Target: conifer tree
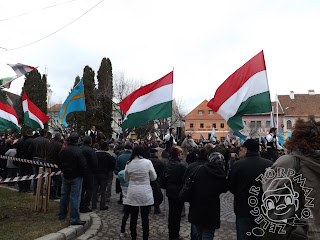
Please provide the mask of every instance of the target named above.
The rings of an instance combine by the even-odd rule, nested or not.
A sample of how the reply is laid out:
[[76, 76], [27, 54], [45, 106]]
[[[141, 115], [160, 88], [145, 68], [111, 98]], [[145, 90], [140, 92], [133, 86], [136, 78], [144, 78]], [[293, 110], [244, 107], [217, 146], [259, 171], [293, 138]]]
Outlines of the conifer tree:
[[112, 119], [113, 104], [112, 100], [113, 96], [113, 79], [112, 66], [111, 62], [109, 58], [103, 58], [101, 62], [100, 68], [99, 68], [97, 77], [98, 81], [97, 100], [98, 105], [97, 108], [97, 116], [99, 120], [99, 123], [97, 123], [98, 129], [102, 131], [107, 138], [111, 138], [112, 134], [112, 126], [111, 126], [113, 118]]
[[87, 66], [84, 68], [83, 77], [84, 90], [85, 98], [86, 109], [85, 114], [84, 131], [90, 129], [92, 125], [97, 125], [99, 119], [97, 119], [96, 114], [96, 107], [95, 86], [95, 80], [94, 82], [95, 73], [92, 69], [91, 67]]

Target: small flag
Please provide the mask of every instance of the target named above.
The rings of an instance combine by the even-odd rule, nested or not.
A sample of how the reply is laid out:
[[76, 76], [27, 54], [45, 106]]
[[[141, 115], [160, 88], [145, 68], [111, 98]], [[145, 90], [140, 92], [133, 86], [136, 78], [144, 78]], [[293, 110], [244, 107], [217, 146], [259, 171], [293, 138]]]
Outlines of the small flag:
[[34, 67], [29, 66], [19, 63], [17, 64], [7, 64], [15, 71], [16, 75], [17, 76], [2, 78], [0, 80], [0, 87], [2, 86], [8, 88], [10, 87], [12, 81], [31, 71], [35, 69]]
[[47, 117], [45, 113], [44, 113], [32, 102], [31, 102], [26, 93], [27, 92], [24, 92], [22, 100], [24, 115], [24, 124], [35, 130], [38, 128], [39, 128], [43, 129], [46, 122], [50, 120], [51, 119]]
[[271, 112], [271, 105], [268, 82], [266, 72], [266, 68], [263, 53], [263, 51], [261, 51], [230, 76], [223, 83], [217, 90], [213, 99], [208, 102], [207, 106], [217, 112], [226, 120], [229, 127], [235, 132], [243, 129], [242, 115], [246, 114]]
[[205, 143], [205, 139], [201, 133], [200, 135], [202, 144], [204, 141]]
[[173, 79], [173, 71], [168, 74], [160, 79], [142, 87], [138, 89], [126, 97], [119, 105], [121, 109], [125, 115], [125, 118], [121, 126], [123, 130], [124, 129], [136, 127], [140, 126], [150, 121], [158, 119], [167, 118], [172, 116], [172, 101]]
[[16, 130], [19, 132], [21, 131], [19, 126], [18, 117], [13, 107], [7, 105], [2, 102], [0, 102], [0, 131], [5, 131], [8, 129]]
[[15, 72], [18, 76], [20, 76], [24, 75], [29, 72], [35, 69], [35, 67], [33, 67], [19, 63], [15, 64], [8, 64]]
[[245, 141], [247, 137], [247, 136], [243, 134], [238, 131], [236, 132], [235, 132], [232, 134], [238, 137], [243, 141]]
[[85, 102], [85, 97], [84, 92], [83, 81], [81, 78], [81, 81], [76, 85], [67, 98], [61, 108], [59, 113], [58, 118], [59, 123], [65, 127], [67, 126], [66, 117], [69, 113], [79, 111], [86, 111]]
[[215, 140], [214, 136], [216, 133], [214, 126], [213, 127], [212, 132], [210, 138], [210, 143], [212, 140], [216, 141], [216, 138]]

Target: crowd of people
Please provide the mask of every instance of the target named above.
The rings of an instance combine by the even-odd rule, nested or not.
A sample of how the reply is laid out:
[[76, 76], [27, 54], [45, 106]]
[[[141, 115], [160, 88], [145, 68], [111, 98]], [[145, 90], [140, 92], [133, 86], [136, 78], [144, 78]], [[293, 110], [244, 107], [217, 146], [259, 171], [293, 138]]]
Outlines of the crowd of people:
[[[76, 132], [63, 139], [60, 133], [55, 134], [53, 138], [49, 139], [46, 130], [42, 130], [34, 137], [34, 132], [30, 128], [22, 138], [7, 139], [0, 149], [0, 154], [38, 161], [45, 161], [57, 164], [58, 168], [52, 171], [62, 170], [63, 174], [52, 177], [50, 199], [60, 199], [58, 219], [63, 221], [67, 216], [70, 202], [70, 225], [84, 225], [86, 223], [80, 219], [80, 213], [90, 212], [96, 209], [107, 210], [113, 183], [120, 197], [118, 203], [123, 205], [123, 214], [120, 232], [120, 237], [127, 237], [126, 223], [130, 216], [130, 235], [133, 240], [138, 239], [137, 228], [138, 216], [140, 211], [144, 240], [149, 238], [149, 214], [152, 208], [155, 214], [161, 213], [160, 206], [165, 196], [168, 198], [169, 207], [168, 220], [169, 240], [180, 240], [180, 220], [185, 212], [185, 203], [180, 194], [185, 187], [190, 188], [188, 220], [191, 224], [191, 240], [213, 239], [216, 229], [220, 228], [220, 194], [229, 191], [234, 195], [234, 210], [236, 217], [236, 225], [237, 239], [276, 239], [296, 233], [295, 225], [286, 226], [286, 235], [277, 232], [259, 222], [253, 204], [257, 207], [263, 206], [271, 220], [284, 223], [289, 215], [285, 215], [283, 219], [273, 219], [275, 209], [278, 210], [279, 198], [293, 192], [288, 190], [290, 178], [276, 182], [269, 178], [268, 171], [281, 167], [281, 169], [294, 169], [307, 178], [306, 186], [313, 189], [308, 192], [308, 197], [313, 199], [313, 206], [310, 210], [310, 217], [302, 219], [305, 224], [299, 224], [309, 239], [320, 239], [320, 224], [318, 215], [320, 200], [316, 198], [319, 192], [317, 186], [320, 181], [320, 123], [310, 117], [306, 120], [298, 119], [291, 137], [283, 147], [279, 145], [275, 129], [271, 129], [266, 144], [250, 138], [244, 142], [218, 142], [197, 143], [188, 135], [178, 147], [174, 129], [170, 129], [164, 140], [142, 140], [134, 141], [127, 139], [116, 141], [103, 138], [99, 140], [94, 126], [81, 138]], [[1, 177], [10, 177], [37, 174], [39, 166], [9, 160], [1, 159]], [[34, 181], [31, 189], [31, 181], [18, 182], [19, 192], [35, 192], [37, 181]], [[281, 209], [294, 205], [298, 208], [294, 200], [298, 195], [291, 194], [293, 198], [285, 201]], [[299, 192], [299, 200], [303, 203], [303, 193]], [[300, 159], [295, 166], [295, 159]], [[298, 216], [295, 210], [292, 214]]]

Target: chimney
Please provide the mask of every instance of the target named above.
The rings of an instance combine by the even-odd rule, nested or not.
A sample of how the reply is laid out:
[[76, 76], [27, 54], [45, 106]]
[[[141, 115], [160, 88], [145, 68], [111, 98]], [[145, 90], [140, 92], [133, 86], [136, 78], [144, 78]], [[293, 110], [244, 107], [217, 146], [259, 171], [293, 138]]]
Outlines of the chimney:
[[308, 94], [311, 95], [315, 95], [315, 91], [313, 90], [308, 90]]
[[292, 99], [293, 101], [294, 97], [294, 91], [290, 91], [290, 95], [289, 93], [290, 99]]

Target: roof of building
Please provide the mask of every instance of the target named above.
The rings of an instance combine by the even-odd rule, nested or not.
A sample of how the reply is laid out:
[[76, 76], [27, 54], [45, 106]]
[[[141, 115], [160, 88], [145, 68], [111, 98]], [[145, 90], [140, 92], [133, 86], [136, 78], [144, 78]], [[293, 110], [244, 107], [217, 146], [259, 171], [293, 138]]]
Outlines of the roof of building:
[[59, 112], [62, 106], [62, 104], [55, 104], [55, 105], [49, 108], [48, 107], [48, 112]]
[[[209, 114], [210, 109], [211, 110], [213, 111], [212, 109], [207, 106], [208, 102], [209, 101], [205, 100], [201, 103], [189, 113], [182, 119], [183, 121], [187, 120], [191, 120], [210, 119], [219, 119], [224, 120], [222, 116], [214, 111], [213, 114]], [[201, 116], [198, 112], [199, 110], [203, 110], [203, 114]]]
[[293, 99], [288, 95], [278, 95], [279, 100], [282, 107], [284, 111], [286, 116], [307, 116], [309, 115], [320, 116], [320, 94], [296, 94], [292, 93], [292, 95], [294, 95]]

